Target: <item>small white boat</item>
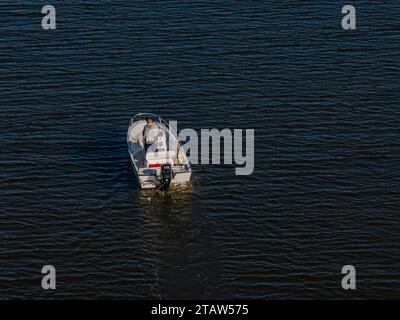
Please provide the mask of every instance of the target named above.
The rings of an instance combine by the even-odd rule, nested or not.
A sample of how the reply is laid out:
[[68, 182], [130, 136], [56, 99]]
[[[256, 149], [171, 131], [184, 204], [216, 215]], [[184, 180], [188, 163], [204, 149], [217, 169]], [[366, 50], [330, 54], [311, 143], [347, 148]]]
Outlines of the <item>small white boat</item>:
[[[188, 160], [185, 152], [176, 134], [161, 117], [148, 113], [139, 113], [131, 118], [127, 134], [127, 141], [129, 154], [131, 163], [139, 184], [143, 189], [154, 188], [164, 189], [174, 184], [183, 183], [189, 181], [191, 176], [191, 166]], [[145, 152], [145, 143], [143, 135], [144, 127], [149, 116], [157, 126], [157, 141], [152, 144]]]

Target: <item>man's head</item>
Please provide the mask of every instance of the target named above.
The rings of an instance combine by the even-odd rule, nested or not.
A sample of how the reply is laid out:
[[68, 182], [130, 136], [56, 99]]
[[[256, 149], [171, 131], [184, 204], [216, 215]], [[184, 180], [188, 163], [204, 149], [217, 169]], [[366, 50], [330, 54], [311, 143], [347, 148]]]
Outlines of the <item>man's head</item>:
[[152, 117], [148, 116], [147, 118], [146, 116], [146, 122], [147, 124], [151, 124], [153, 121]]

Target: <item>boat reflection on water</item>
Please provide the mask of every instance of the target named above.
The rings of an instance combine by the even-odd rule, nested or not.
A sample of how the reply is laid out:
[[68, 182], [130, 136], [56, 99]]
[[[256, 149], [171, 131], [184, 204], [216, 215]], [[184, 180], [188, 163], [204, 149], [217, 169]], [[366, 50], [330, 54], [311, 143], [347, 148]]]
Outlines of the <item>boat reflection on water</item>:
[[141, 189], [138, 195], [139, 199], [140, 209], [143, 213], [143, 219], [156, 218], [158, 217], [162, 219], [170, 215], [174, 215], [178, 220], [180, 216], [185, 217], [186, 213], [190, 213], [192, 193], [192, 184], [189, 182], [181, 185], [177, 185], [167, 190], [145, 189]]
[[[199, 241], [199, 230], [196, 226], [196, 217], [194, 210], [194, 202], [191, 182], [180, 186], [176, 186], [165, 191], [143, 189], [138, 193], [139, 203], [139, 219], [142, 223], [144, 242], [144, 248], [147, 260], [152, 266], [154, 273], [154, 293], [157, 298], [181, 299], [202, 296], [207, 289], [202, 276], [204, 272], [201, 261], [196, 261], [200, 250], [196, 245]], [[195, 293], [193, 287], [197, 288]]]

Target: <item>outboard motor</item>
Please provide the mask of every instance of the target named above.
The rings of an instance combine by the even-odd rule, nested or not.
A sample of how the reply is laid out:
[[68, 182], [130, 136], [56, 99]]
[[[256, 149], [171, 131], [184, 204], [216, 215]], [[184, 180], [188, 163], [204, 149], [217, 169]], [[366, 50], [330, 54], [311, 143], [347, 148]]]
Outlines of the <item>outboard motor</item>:
[[165, 164], [161, 166], [161, 175], [160, 173], [161, 179], [161, 183], [159, 187], [159, 189], [167, 189], [169, 186], [171, 182], [172, 178], [172, 169], [170, 164]]

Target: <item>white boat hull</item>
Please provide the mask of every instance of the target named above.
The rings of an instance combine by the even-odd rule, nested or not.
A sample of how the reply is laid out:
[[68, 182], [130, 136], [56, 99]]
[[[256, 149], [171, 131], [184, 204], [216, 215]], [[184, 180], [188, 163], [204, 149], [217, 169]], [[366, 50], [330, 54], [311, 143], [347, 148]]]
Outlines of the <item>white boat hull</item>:
[[[167, 123], [157, 116], [149, 114], [139, 114], [132, 118], [129, 125], [127, 136], [128, 150], [131, 164], [137, 180], [141, 188], [146, 189], [165, 187], [166, 184], [171, 185], [181, 184], [190, 181], [191, 175], [191, 166], [184, 151], [182, 146], [178, 140], [175, 133], [169, 128]], [[146, 153], [144, 150], [143, 137], [142, 133], [145, 122], [137, 118], [150, 115], [158, 120], [157, 124], [164, 133], [167, 133], [169, 138], [175, 141], [174, 148], [170, 149], [165, 142], [162, 146], [162, 151], [150, 152], [150, 148]], [[167, 164], [169, 168], [168, 183], [163, 180], [165, 165], [163, 164]]]
[[[147, 173], [145, 174], [139, 174], [134, 164], [134, 160], [132, 160], [132, 156], [130, 157], [132, 168], [134, 172], [138, 183], [142, 189], [150, 189], [157, 188], [160, 184], [156, 174]], [[191, 177], [191, 170], [186, 171], [174, 173], [173, 179], [171, 181], [171, 185], [174, 185], [186, 183], [190, 181]]]

